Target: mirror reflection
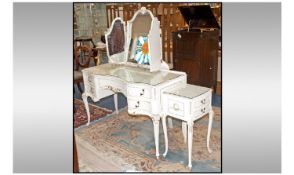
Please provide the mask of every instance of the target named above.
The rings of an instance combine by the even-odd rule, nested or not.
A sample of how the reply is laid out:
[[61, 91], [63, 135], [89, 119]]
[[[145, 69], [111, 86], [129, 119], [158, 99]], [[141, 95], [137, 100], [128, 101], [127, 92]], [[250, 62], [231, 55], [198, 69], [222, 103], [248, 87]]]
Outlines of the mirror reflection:
[[149, 45], [148, 40], [148, 34], [150, 30], [151, 26], [152, 18], [149, 13], [144, 13], [146, 14], [138, 14], [134, 20], [130, 21], [131, 29], [131, 38], [129, 42], [129, 47], [128, 62], [129, 62], [146, 65], [150, 65]]
[[109, 56], [119, 53], [123, 52], [124, 50], [125, 37], [124, 34], [124, 26], [121, 22], [120, 20], [116, 20], [113, 25], [113, 27], [111, 33], [108, 35], [107, 40], [108, 42]]

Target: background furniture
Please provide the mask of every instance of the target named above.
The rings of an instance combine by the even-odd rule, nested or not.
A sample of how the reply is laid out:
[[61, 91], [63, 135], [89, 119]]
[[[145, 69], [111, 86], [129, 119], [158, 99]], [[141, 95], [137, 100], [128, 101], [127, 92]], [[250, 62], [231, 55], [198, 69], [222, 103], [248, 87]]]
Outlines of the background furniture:
[[193, 128], [194, 121], [199, 119], [209, 113], [209, 118], [207, 140], [207, 147], [210, 154], [211, 150], [209, 144], [211, 130], [213, 118], [214, 113], [213, 112], [211, 105], [212, 92], [210, 88], [206, 88], [204, 87], [187, 84], [187, 85], [181, 88], [171, 88], [167, 90], [162, 93], [162, 103], [164, 114], [162, 118], [162, 121], [165, 138], [165, 147], [166, 149], [163, 155], [166, 156], [168, 149], [168, 140], [166, 123], [166, 119], [167, 115], [182, 120], [182, 129], [185, 143], [187, 139], [187, 124], [188, 126], [188, 150], [189, 154], [188, 162], [188, 166], [191, 170], [192, 167], [191, 156], [192, 158]]
[[92, 38], [88, 36], [80, 36], [82, 37], [78, 37], [74, 40], [75, 42], [74, 47], [81, 46], [86, 46], [90, 48], [91, 50], [91, 55], [92, 53], [91, 58], [95, 63], [96, 64], [97, 64], [97, 60], [95, 58], [97, 55], [97, 51], [95, 43], [94, 43]]
[[89, 66], [90, 60], [92, 57], [92, 49], [84, 45], [83, 46], [79, 46], [74, 49], [74, 84], [76, 84], [78, 88], [81, 93], [83, 92], [83, 87], [82, 89], [81, 84], [83, 80], [83, 78], [81, 70], [84, 68], [88, 68]]
[[202, 32], [197, 30], [188, 32], [186, 29], [181, 31], [173, 32], [173, 45], [174, 43], [173, 52], [174, 56], [173, 57], [174, 66], [174, 70], [187, 72], [188, 77], [187, 82], [191, 84], [203, 86], [208, 87], [212, 87], [216, 85], [217, 77], [217, 69], [218, 47], [218, 31], [212, 31]]
[[177, 31], [172, 33], [173, 37], [173, 54], [174, 70], [183, 71], [187, 73], [188, 77], [187, 81], [189, 84], [193, 84], [208, 87], [215, 87], [217, 80], [217, 63], [218, 59], [219, 39], [219, 27], [216, 19], [211, 10], [210, 6], [189, 6], [179, 7], [180, 10], [187, 24], [189, 24], [188, 29]]
[[75, 42], [79, 42], [80, 47], [81, 46], [85, 45], [90, 46], [87, 44], [86, 43], [90, 42], [94, 48], [96, 47], [95, 43], [94, 43], [92, 38], [87, 36], [80, 36], [82, 37], [77, 37], [75, 40]]
[[103, 56], [106, 55], [107, 55], [106, 50], [106, 46], [102, 47], [96, 47], [95, 49], [97, 53], [97, 56], [95, 57], [96, 61], [96, 65], [99, 65], [105, 63], [105, 61], [103, 61]]

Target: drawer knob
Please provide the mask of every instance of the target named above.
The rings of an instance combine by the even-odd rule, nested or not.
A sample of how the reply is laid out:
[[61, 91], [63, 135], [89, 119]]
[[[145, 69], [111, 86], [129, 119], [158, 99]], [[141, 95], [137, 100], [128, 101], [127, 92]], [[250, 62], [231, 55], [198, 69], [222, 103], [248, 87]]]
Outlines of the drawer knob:
[[175, 102], [173, 106], [174, 110], [178, 111], [179, 109], [178, 103], [177, 105]]
[[138, 108], [140, 104], [140, 102], [138, 100], [137, 103], [135, 106], [135, 108]]
[[204, 99], [200, 101], [202, 102], [200, 103], [205, 104], [206, 100], [207, 99]]
[[143, 96], [145, 91], [143, 88], [142, 91], [140, 94], [140, 96]]
[[206, 109], [207, 108], [204, 108], [200, 110], [202, 111], [200, 112], [205, 113]]

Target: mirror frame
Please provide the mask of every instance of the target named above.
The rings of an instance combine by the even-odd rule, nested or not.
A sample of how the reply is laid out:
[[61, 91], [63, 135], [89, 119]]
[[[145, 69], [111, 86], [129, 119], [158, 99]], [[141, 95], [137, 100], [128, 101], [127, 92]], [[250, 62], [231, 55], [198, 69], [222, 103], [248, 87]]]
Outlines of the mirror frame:
[[[111, 26], [105, 33], [105, 37], [106, 45], [107, 54], [110, 63], [126, 63], [125, 54], [128, 48], [126, 46], [126, 30], [125, 23], [119, 16], [112, 21]], [[109, 55], [108, 36], [111, 35], [115, 24], [118, 20], [123, 26], [124, 40], [124, 51], [118, 53], [112, 54], [114, 55]]]
[[[136, 11], [131, 20], [127, 21], [127, 33], [126, 37], [127, 37], [126, 41], [126, 45], [127, 49], [126, 58], [127, 64], [149, 69], [152, 72], [160, 70], [160, 68], [162, 57], [162, 46], [160, 32], [161, 34], [160, 23], [157, 18], [153, 16], [152, 12], [144, 7], [140, 7], [142, 8], [137, 11]], [[145, 65], [136, 63], [128, 62], [129, 50], [130, 44], [132, 37], [132, 26], [138, 15], [143, 15], [147, 13], [150, 15], [151, 19], [150, 29], [147, 34], [148, 40], [148, 45], [150, 61], [149, 65]], [[159, 39], [158, 41], [154, 42], [155, 39]], [[151, 48], [157, 48], [153, 50]]]

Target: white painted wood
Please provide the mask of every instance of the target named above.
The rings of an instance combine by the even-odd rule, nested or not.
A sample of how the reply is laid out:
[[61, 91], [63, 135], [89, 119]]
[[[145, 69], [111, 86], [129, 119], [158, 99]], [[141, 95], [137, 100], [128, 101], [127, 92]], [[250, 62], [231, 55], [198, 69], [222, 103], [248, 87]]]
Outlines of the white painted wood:
[[87, 98], [88, 97], [86, 93], [84, 93], [83, 92], [82, 97], [85, 107], [88, 119], [87, 125], [91, 124], [90, 123], [90, 114], [89, 107], [88, 103]]
[[148, 36], [149, 49], [150, 61], [150, 71], [152, 72], [160, 70], [161, 66], [162, 55], [160, 33], [160, 23], [157, 18], [154, 18], [154, 20], [152, 20], [151, 28], [150, 32]]
[[192, 166], [192, 162], [191, 161], [192, 157], [191, 159], [192, 155], [192, 151], [193, 135], [193, 124], [195, 124], [191, 121], [187, 123], [188, 127], [188, 166], [191, 170]]
[[[83, 100], [86, 108], [88, 119], [88, 125], [90, 122], [90, 114], [88, 106], [87, 97], [91, 97], [94, 102], [96, 102], [103, 98], [114, 94], [114, 102], [117, 113], [117, 93], [122, 93], [127, 97], [128, 103], [128, 113], [133, 114], [141, 114], [149, 116], [153, 122], [156, 153], [156, 157], [159, 158], [159, 122], [162, 115], [166, 113], [167, 115], [168, 106], [163, 104], [164, 99], [162, 93], [168, 89], [175, 89], [185, 87], [187, 82], [187, 76], [185, 72], [170, 71], [166, 63], [162, 61], [162, 52], [160, 32], [160, 24], [157, 18], [152, 15], [151, 11], [147, 10], [146, 8], [142, 7], [133, 17], [127, 24], [125, 32], [125, 38], [124, 52], [118, 53], [113, 55], [109, 55], [107, 36], [110, 34], [116, 21], [124, 23], [120, 18], [114, 19], [110, 28], [106, 33], [106, 42], [107, 53], [109, 57], [109, 63], [89, 68], [82, 70], [84, 79], [85, 91], [83, 94]], [[138, 31], [147, 31], [150, 57], [150, 65], [141, 65], [128, 62], [128, 53], [133, 33], [132, 32], [132, 27], [133, 23], [138, 16], [146, 14], [150, 15], [151, 20], [143, 25], [137, 26], [141, 30], [135, 29]], [[166, 118], [165, 121], [165, 130], [166, 150], [165, 155], [167, 154], [168, 142], [166, 124]], [[185, 100], [182, 119], [188, 111], [184, 108], [189, 104]]]
[[[211, 153], [211, 150], [209, 146], [209, 142], [212, 124], [213, 118], [213, 113], [211, 105], [211, 98], [212, 94], [211, 89], [203, 87], [186, 84], [181, 83], [175, 87], [171, 86], [170, 89], [165, 89], [162, 93], [162, 100], [163, 116], [168, 116], [182, 120], [182, 130], [185, 144], [188, 138], [188, 166], [191, 170], [192, 166], [192, 162], [191, 158], [192, 153], [193, 131], [193, 125], [194, 121], [204, 116], [209, 113], [209, 119], [207, 139], [207, 144], [208, 152]], [[165, 155], [168, 149], [168, 145], [166, 145]], [[187, 132], [187, 124], [188, 126], [188, 135]], [[166, 130], [163, 131], [166, 132]]]
[[[162, 97], [161, 93], [166, 89], [169, 89], [173, 87], [181, 87], [185, 85], [187, 76], [184, 72], [180, 72], [167, 70], [161, 70], [157, 72], [151, 72], [143, 68], [131, 66], [132, 65], [113, 64], [109, 63], [89, 68], [83, 70], [84, 82], [86, 91], [83, 95], [84, 102], [87, 110], [88, 103], [86, 97], [91, 97], [94, 102], [96, 102], [105, 97], [113, 94], [122, 93], [127, 97], [128, 105], [128, 113], [134, 115], [141, 114], [149, 116], [153, 121], [156, 152], [156, 156], [159, 157], [159, 125], [160, 117], [163, 113], [162, 102]], [[116, 111], [117, 111], [117, 95], [114, 95], [114, 99]], [[90, 120], [90, 113], [87, 112], [88, 118]], [[86, 90], [91, 89], [93, 90]]]
[[213, 110], [212, 109], [209, 113], [209, 122], [208, 127], [207, 142], [207, 148], [209, 153], [213, 152], [212, 151], [210, 148], [209, 142], [210, 144], [210, 138], [212, 125], [214, 114]]
[[153, 118], [154, 132], [155, 143], [156, 151], [156, 156], [158, 160], [160, 155], [159, 152], [159, 119], [157, 118]]
[[152, 97], [152, 87], [148, 85], [134, 85], [136, 86], [129, 85], [127, 89], [128, 89], [127, 94], [127, 95], [131, 97], [142, 98], [151, 99]]
[[184, 121], [182, 121], [182, 130], [184, 141], [185, 144], [187, 141], [187, 123]]
[[116, 92], [113, 97], [114, 97], [115, 113], [118, 114], [119, 113], [118, 110], [118, 96]]
[[172, 118], [168, 118], [168, 126], [169, 128], [173, 128]]
[[[144, 32], [145, 35], [148, 36], [148, 44], [150, 61], [150, 65], [142, 65], [138, 64], [137, 66], [148, 69], [152, 72], [158, 71], [162, 69], [160, 68], [166, 69], [166, 67], [161, 65], [162, 57], [161, 37], [160, 35], [161, 31], [160, 27], [160, 23], [156, 16], [154, 17], [151, 11], [146, 9], [147, 8], [143, 7], [137, 11], [133, 16], [131, 20], [127, 21], [127, 31], [126, 38], [127, 36], [126, 46], [126, 50], [130, 50], [130, 46], [131, 44], [132, 38], [134, 35], [138, 35], [140, 33], [133, 33], [136, 31], [132, 31], [133, 26], [135, 21], [136, 21], [137, 17], [144, 15], [149, 15], [151, 19], [151, 21], [146, 21], [146, 22], [143, 27], [141, 24], [140, 28], [143, 28], [145, 25], [147, 31], [148, 29], [147, 33]], [[127, 61], [129, 54], [125, 54], [126, 58], [125, 58]], [[129, 63], [132, 64], [134, 63]]]
[[167, 116], [166, 115], [162, 115], [162, 124], [164, 133], [165, 143], [165, 152], [163, 154], [164, 158], [165, 157], [168, 151], [168, 136], [166, 122], [166, 118]]

